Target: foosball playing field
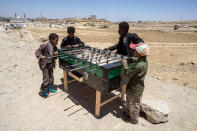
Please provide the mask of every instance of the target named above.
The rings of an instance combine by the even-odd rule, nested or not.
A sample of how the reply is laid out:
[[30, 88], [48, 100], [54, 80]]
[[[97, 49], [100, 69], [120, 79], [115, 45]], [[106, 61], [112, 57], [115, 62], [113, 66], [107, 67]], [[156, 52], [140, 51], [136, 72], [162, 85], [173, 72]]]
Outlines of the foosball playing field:
[[[59, 61], [60, 69], [61, 67], [64, 71], [64, 89], [67, 90], [68, 88], [68, 82], [69, 84], [67, 77], [70, 76], [75, 79], [70, 81], [76, 81], [83, 82], [96, 90], [96, 101], [95, 114], [98, 118], [100, 114], [100, 107], [105, 104], [111, 101], [121, 95], [122, 95], [122, 100], [124, 97], [125, 91], [128, 80], [125, 76], [123, 72], [124, 71], [122, 65], [121, 61], [124, 59], [128, 59], [128, 57], [124, 56], [111, 52], [105, 50], [101, 50], [96, 48], [88, 47], [79, 47], [81, 48], [69, 49], [63, 49], [65, 48], [60, 49], [59, 54]], [[114, 90], [121, 88], [122, 86], [122, 93], [121, 93], [114, 97], [102, 103], [101, 102], [101, 93], [109, 93]]]

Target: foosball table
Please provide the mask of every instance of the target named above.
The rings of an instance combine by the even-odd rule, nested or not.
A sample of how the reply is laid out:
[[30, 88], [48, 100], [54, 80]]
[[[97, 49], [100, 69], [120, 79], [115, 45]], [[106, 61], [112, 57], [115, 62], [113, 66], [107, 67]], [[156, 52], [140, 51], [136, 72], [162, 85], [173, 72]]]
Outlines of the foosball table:
[[[112, 52], [95, 48], [90, 47], [88, 46], [84, 46], [86, 47], [72, 48], [61, 48], [58, 55], [59, 59], [59, 65], [61, 69], [62, 67], [64, 74], [64, 90], [68, 90], [68, 84], [75, 81], [83, 82], [96, 90], [95, 114], [96, 118], [100, 116], [100, 107], [120, 96], [123, 101], [124, 99], [125, 92], [126, 88], [126, 85], [128, 81], [128, 79], [124, 74], [124, 69], [123, 69], [121, 61], [128, 58], [128, 57]], [[117, 95], [101, 103], [101, 93], [109, 93], [114, 90], [122, 88], [122, 92]], [[68, 81], [67, 77], [70, 76], [74, 79], [69, 81]]]

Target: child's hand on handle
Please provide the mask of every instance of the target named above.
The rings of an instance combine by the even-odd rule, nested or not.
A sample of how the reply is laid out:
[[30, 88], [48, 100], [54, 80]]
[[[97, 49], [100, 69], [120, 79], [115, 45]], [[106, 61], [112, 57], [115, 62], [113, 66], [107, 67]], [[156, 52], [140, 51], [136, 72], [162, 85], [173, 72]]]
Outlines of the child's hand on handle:
[[75, 47], [75, 48], [79, 46], [78, 44], [72, 46]]
[[58, 55], [58, 51], [56, 51], [55, 53], [54, 51], [54, 56], [57, 56]]
[[41, 59], [46, 59], [46, 56], [42, 56]]
[[72, 47], [71, 45], [69, 45], [65, 47], [69, 48], [73, 48]]
[[109, 51], [111, 51], [107, 48], [106, 48], [103, 50]]
[[127, 61], [128, 60], [124, 59], [123, 58], [122, 63], [127, 63]]

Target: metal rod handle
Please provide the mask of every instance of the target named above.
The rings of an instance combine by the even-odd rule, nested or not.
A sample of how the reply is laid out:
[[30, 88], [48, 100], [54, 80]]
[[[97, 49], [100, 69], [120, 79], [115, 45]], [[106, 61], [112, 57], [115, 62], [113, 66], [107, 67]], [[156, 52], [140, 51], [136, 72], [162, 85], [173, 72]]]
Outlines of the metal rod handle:
[[92, 69], [91, 72], [98, 70], [96, 69]]
[[85, 66], [77, 68], [70, 70], [70, 72], [81, 69], [87, 67], [91, 66], [90, 65], [86, 65], [88, 66]]
[[[47, 57], [47, 59], [59, 57], [61, 57], [65, 55], [58, 55], [56, 56], [51, 56]], [[68, 57], [68, 56], [64, 56], [66, 57]]]

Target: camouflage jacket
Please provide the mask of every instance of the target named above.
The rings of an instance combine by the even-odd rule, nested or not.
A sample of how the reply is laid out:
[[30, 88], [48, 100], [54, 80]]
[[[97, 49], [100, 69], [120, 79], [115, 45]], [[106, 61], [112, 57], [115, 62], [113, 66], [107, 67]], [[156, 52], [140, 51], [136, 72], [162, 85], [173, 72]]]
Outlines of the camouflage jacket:
[[127, 85], [127, 91], [131, 92], [133, 95], [140, 96], [143, 94], [144, 86], [144, 82], [145, 76], [147, 72], [148, 66], [148, 60], [147, 62], [146, 57], [141, 57], [140, 59], [132, 57], [132, 62], [130, 64], [126, 63], [123, 63], [123, 66], [125, 70], [125, 75], [129, 77], [130, 79]]

